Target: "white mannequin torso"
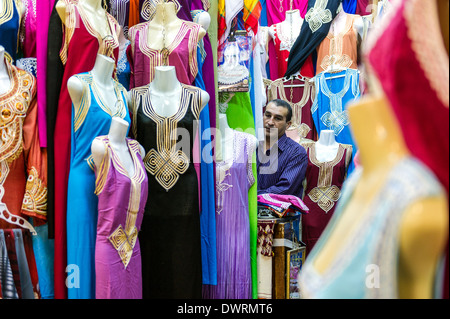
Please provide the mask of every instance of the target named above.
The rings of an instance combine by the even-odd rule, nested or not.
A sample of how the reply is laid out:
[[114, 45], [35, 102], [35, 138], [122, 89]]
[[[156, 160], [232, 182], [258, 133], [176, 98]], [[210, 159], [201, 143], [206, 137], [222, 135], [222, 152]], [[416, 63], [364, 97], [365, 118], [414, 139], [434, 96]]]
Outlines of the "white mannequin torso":
[[[183, 22], [176, 14], [175, 4], [171, 1], [166, 3], [158, 3], [156, 6], [156, 11], [154, 16], [148, 26], [147, 45], [154, 50], [160, 50], [170, 45], [177, 36]], [[202, 39], [206, 34], [206, 30], [201, 27], [198, 40]]]
[[316, 157], [319, 162], [327, 162], [331, 161], [336, 157], [339, 147], [339, 143], [336, 142], [334, 132], [333, 130], [322, 130], [320, 134], [319, 139], [314, 145], [315, 149]]
[[0, 94], [6, 93], [10, 88], [11, 84], [11, 80], [10, 80], [5, 61], [5, 55], [4, 57], [5, 50], [3, 46], [0, 46]]
[[[112, 76], [115, 63], [113, 59], [103, 55], [98, 54], [95, 62], [94, 67], [91, 71], [95, 84], [99, 90], [99, 94], [102, 96], [102, 100], [106, 102], [109, 109], [114, 113], [118, 107], [117, 103], [118, 101], [116, 94], [114, 92], [114, 80]], [[69, 78], [67, 85], [70, 97], [71, 97], [74, 107], [75, 114], [77, 114], [82, 98], [83, 88], [83, 84], [75, 75]]]
[[[101, 38], [105, 38], [107, 35], [111, 35], [111, 31], [108, 19], [106, 14], [106, 10], [102, 7], [102, 0], [79, 0], [77, 4], [78, 7], [81, 7], [86, 14], [86, 18], [90, 24], [100, 36]], [[61, 0], [59, 0], [56, 5], [56, 9], [60, 17], [63, 24], [65, 23], [65, 16], [66, 8], [65, 3]]]
[[[302, 24], [303, 24], [303, 20], [301, 17], [300, 12], [297, 8], [296, 10], [292, 10], [286, 11], [285, 20], [281, 22], [281, 32], [284, 37], [288, 37], [292, 36], [293, 42], [299, 36]], [[275, 38], [275, 27], [273, 24], [269, 29], [269, 34], [273, 40]]]
[[[155, 69], [155, 75], [154, 80], [150, 83], [149, 88], [150, 97], [153, 109], [159, 116], [166, 117], [170, 117], [177, 113], [180, 106], [180, 100], [182, 89], [182, 85], [178, 80], [176, 74], [175, 66], [157, 66]], [[208, 93], [202, 89], [201, 96], [201, 109], [208, 103], [210, 98]]]
[[[339, 35], [345, 28], [347, 22], [347, 18], [349, 14], [344, 11], [341, 4], [338, 10], [338, 13], [331, 23], [329, 33], [333, 34], [335, 36]], [[364, 22], [362, 18], [363, 17], [358, 17], [354, 22], [353, 26], [355, 30], [359, 35], [362, 39], [363, 38], [364, 28]]]
[[234, 137], [233, 130], [229, 127], [226, 114], [221, 113], [219, 116], [219, 129], [221, 145], [221, 154], [220, 158], [224, 161], [229, 161], [233, 159], [234, 153]]
[[[126, 121], [119, 117], [113, 117], [111, 123], [110, 129], [108, 134], [109, 142], [115, 153], [119, 158], [121, 163], [124, 167], [130, 177], [134, 175], [135, 171], [134, 168], [134, 164], [132, 156], [129, 151], [128, 144], [126, 140], [126, 135], [129, 124]], [[103, 159], [105, 155], [106, 149], [104, 145], [101, 141], [94, 139], [91, 146], [91, 150], [93, 157], [94, 162], [96, 167], [99, 168]], [[140, 151], [141, 157], [145, 156], [145, 152], [142, 146], [140, 146]]]

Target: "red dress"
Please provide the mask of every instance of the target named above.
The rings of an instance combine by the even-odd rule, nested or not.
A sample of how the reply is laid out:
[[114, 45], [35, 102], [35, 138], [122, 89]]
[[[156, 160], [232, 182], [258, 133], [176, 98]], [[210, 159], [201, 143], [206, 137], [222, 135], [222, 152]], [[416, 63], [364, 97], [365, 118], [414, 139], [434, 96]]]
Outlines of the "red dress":
[[301, 145], [307, 150], [308, 158], [308, 164], [306, 172], [306, 182], [305, 193], [303, 201], [309, 209], [309, 214], [302, 214], [302, 240], [306, 245], [306, 254], [309, 254], [331, 218], [336, 207], [336, 203], [340, 197], [342, 187], [347, 175], [347, 170], [352, 156], [352, 145], [339, 144], [337, 155], [333, 160], [326, 162], [319, 162], [316, 157], [315, 142], [308, 142]]
[[[393, 3], [389, 11], [380, 22], [377, 29], [368, 38], [364, 53], [367, 62], [375, 73], [394, 112], [401, 128], [406, 143], [411, 153], [431, 169], [442, 184], [448, 195], [449, 187], [449, 57], [443, 42], [442, 34], [439, 23], [437, 1], [404, 0]], [[448, 247], [445, 277], [444, 298], [448, 298]]]
[[[55, 188], [54, 192], [55, 200], [55, 291], [55, 298], [65, 298], [67, 293], [65, 285], [66, 273], [66, 224], [67, 190], [70, 162], [72, 102], [67, 87], [67, 81], [71, 76], [92, 70], [102, 41], [101, 36], [90, 26], [84, 11], [75, 0], [64, 0], [66, 7], [66, 14], [64, 27], [63, 44], [60, 53], [61, 60], [65, 66], [59, 99], [58, 110], [56, 118], [54, 140], [54, 152]], [[112, 38], [108, 38], [103, 44], [113, 49], [113, 57], [117, 62], [119, 49], [118, 38], [120, 27], [116, 20], [109, 13], [107, 15]]]

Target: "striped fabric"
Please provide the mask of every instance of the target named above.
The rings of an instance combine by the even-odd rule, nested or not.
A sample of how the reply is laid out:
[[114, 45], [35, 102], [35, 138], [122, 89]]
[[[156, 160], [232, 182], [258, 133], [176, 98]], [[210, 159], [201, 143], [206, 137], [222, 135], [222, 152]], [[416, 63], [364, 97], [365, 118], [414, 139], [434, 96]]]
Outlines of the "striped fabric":
[[258, 30], [258, 22], [261, 14], [262, 6], [259, 0], [244, 0], [244, 16], [243, 16], [246, 29], [248, 33], [251, 30], [256, 34]]

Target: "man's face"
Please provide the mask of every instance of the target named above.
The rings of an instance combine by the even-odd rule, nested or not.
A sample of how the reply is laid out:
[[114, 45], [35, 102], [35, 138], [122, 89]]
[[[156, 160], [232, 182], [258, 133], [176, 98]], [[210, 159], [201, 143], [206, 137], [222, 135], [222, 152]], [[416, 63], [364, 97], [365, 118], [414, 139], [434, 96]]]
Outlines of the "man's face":
[[285, 133], [286, 129], [290, 126], [291, 122], [287, 122], [286, 119], [288, 113], [288, 109], [282, 106], [278, 106], [274, 103], [270, 102], [266, 107], [264, 115], [264, 124], [266, 141], [270, 138], [277, 140], [279, 138]]

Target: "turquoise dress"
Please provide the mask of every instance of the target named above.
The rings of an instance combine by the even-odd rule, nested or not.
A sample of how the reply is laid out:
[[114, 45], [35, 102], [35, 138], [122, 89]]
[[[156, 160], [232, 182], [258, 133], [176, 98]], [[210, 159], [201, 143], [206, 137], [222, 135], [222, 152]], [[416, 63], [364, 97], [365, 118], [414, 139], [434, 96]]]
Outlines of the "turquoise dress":
[[[98, 198], [95, 194], [95, 176], [91, 150], [92, 141], [98, 136], [107, 135], [109, 131], [112, 117], [118, 116], [130, 123], [130, 119], [126, 102], [126, 91], [120, 83], [115, 81], [115, 87], [113, 92], [100, 92], [95, 83], [90, 72], [75, 75], [84, 85], [82, 101], [77, 114], [74, 114], [72, 106], [71, 151], [70, 170], [68, 182], [67, 215], [67, 250], [68, 276], [66, 284], [68, 289], [68, 299], [95, 299], [95, 248], [97, 225]], [[108, 105], [103, 102], [101, 97], [106, 94], [114, 94], [125, 103], [117, 103], [117, 111], [113, 113]]]
[[417, 201], [435, 196], [443, 196], [443, 190], [435, 176], [420, 162], [412, 157], [407, 157], [392, 168], [383, 186], [373, 200], [363, 219], [342, 243], [340, 249], [341, 253], [332, 261], [323, 274], [318, 273], [314, 266], [315, 259], [329, 239], [330, 235], [340, 220], [361, 176], [362, 168], [358, 167], [344, 185], [341, 198], [332, 218], [304, 264], [299, 277], [299, 284], [302, 298], [327, 299], [394, 299], [398, 298], [397, 276], [398, 268], [400, 225], [406, 208]]
[[359, 87], [359, 74], [357, 70], [352, 69], [348, 69], [337, 73], [332, 73], [322, 72], [314, 78], [316, 94], [311, 109], [313, 120], [319, 136], [322, 130], [333, 130], [335, 133], [335, 140], [339, 143], [352, 145], [353, 149], [352, 156], [348, 170], [348, 176], [352, 172], [355, 167], [353, 161], [353, 157], [357, 150], [357, 146], [353, 138], [351, 131], [351, 124], [349, 120], [347, 108], [348, 104], [359, 99], [361, 94]]

